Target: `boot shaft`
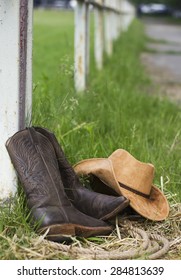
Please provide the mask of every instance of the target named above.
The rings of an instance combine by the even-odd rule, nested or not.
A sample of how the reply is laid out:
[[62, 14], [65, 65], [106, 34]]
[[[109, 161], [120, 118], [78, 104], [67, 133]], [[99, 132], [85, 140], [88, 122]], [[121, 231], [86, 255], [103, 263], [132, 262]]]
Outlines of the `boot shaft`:
[[[37, 132], [32, 128], [28, 128], [17, 133], [13, 136], [7, 141], [6, 146], [13, 164], [17, 172], [27, 197], [27, 203], [30, 208], [33, 206], [36, 207], [43, 207], [47, 205], [58, 205], [56, 206], [65, 205], [70, 205], [69, 201], [65, 197], [65, 193], [64, 188], [59, 171], [59, 169], [55, 154], [54, 149], [52, 145], [47, 138]], [[61, 197], [59, 196], [61, 191]]]
[[54, 149], [56, 156], [59, 168], [59, 172], [61, 173], [61, 177], [63, 182], [66, 193], [70, 199], [74, 199], [77, 194], [77, 192], [76, 192], [78, 188], [82, 188], [82, 185], [72, 166], [71, 166], [66, 157], [63, 150], [59, 144], [54, 134], [47, 130], [47, 129], [39, 127], [35, 127], [36, 132], [37, 131], [49, 139]]

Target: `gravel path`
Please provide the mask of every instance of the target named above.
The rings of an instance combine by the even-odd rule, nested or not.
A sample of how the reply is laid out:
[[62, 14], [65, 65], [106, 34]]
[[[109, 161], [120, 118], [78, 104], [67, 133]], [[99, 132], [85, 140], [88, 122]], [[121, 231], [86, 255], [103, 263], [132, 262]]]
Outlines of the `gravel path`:
[[148, 37], [152, 39], [150, 41], [147, 45], [147, 51], [142, 54], [141, 59], [147, 70], [154, 82], [155, 86], [157, 86], [161, 95], [165, 95], [175, 102], [181, 104], [181, 25], [170, 24], [162, 19], [144, 19], [143, 21], [145, 25], [145, 32]]

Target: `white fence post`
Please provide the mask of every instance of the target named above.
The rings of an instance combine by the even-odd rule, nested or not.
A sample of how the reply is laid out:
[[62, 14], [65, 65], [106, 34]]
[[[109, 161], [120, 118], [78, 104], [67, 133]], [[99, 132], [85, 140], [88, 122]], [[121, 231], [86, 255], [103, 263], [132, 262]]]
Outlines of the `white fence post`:
[[[104, 38], [105, 51], [109, 57], [110, 56], [111, 56], [113, 49], [112, 35], [113, 31], [111, 24], [112, 12], [108, 10], [104, 10], [104, 31], [105, 29]], [[104, 0], [104, 3], [105, 5], [109, 4], [109, 0]]]
[[[116, 26], [117, 14], [113, 12], [111, 12], [111, 15], [112, 19], [110, 24], [112, 28], [112, 37], [113, 41], [117, 39]], [[113, 7], [116, 11], [117, 6], [116, 8], [116, 0], [112, 0], [112, 9]]]
[[32, 79], [31, 73], [32, 31], [32, 20], [33, 0], [0, 0], [0, 36], [1, 40], [0, 63], [0, 127], [0, 161], [1, 165], [0, 172], [0, 200], [5, 200], [16, 192], [17, 184], [16, 175], [5, 146], [7, 139], [20, 129], [25, 128], [25, 121], [30, 122], [31, 112]]
[[135, 15], [135, 10], [134, 6], [130, 4], [127, 0], [121, 0], [121, 9], [123, 13], [122, 20], [122, 30], [125, 31], [127, 30], [129, 26]]
[[[94, 10], [95, 24], [95, 26], [94, 31], [95, 29], [94, 36], [94, 50], [96, 65], [99, 70], [102, 69], [103, 64], [103, 60], [104, 42], [104, 37], [103, 20], [103, 10], [100, 8]], [[103, 4], [103, 2], [104, 1], [100, 0], [95, 1], [100, 4]]]
[[74, 72], [75, 80], [75, 89], [79, 92], [85, 90], [86, 86], [87, 78], [89, 63], [89, 10], [89, 5], [83, 1], [79, 0], [77, 2], [77, 4], [75, 10], [75, 58], [74, 56], [75, 64], [75, 68]]
[[121, 15], [120, 2], [121, 4], [120, 0], [116, 0], [116, 5], [117, 9], [119, 12], [118, 14], [117, 12], [116, 19], [116, 26], [117, 38], [120, 36], [121, 32], [121, 24], [120, 26], [121, 19], [120, 21], [121, 17]]

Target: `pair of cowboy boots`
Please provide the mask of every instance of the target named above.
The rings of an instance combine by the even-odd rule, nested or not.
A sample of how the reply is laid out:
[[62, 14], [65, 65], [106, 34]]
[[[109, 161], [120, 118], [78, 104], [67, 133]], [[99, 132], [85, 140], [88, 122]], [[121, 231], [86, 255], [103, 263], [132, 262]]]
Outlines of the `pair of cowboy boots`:
[[70, 240], [71, 236], [75, 236], [86, 237], [98, 235], [104, 235], [108, 234], [112, 231], [112, 227], [105, 221], [113, 217], [129, 205], [129, 200], [122, 196], [119, 197], [106, 195], [94, 192], [82, 186], [80, 181], [74, 170], [67, 160], [54, 134], [43, 128], [39, 127], [30, 127], [16, 133], [5, 143], [12, 162], [25, 192], [27, 201], [27, 205], [31, 212], [31, 215], [34, 223], [38, 224], [38, 233], [42, 234], [46, 233], [46, 237], [51, 240], [60, 242]]

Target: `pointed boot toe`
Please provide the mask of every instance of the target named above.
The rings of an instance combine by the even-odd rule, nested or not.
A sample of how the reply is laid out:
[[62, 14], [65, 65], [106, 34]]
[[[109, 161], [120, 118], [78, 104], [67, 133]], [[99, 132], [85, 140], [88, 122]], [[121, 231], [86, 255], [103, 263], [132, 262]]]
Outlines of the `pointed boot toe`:
[[129, 205], [130, 201], [126, 198], [124, 196], [116, 197], [108, 196], [109, 202], [109, 207], [105, 207], [105, 204], [104, 204], [102, 213], [100, 213], [100, 217], [97, 216], [97, 218], [98, 218], [105, 221], [113, 218], [120, 213]]
[[66, 158], [64, 153], [56, 138], [54, 134], [46, 129], [41, 127], [35, 127], [35, 130], [47, 138], [51, 143], [54, 149], [58, 163], [59, 169], [61, 176], [65, 189], [67, 196], [74, 206], [80, 211], [84, 213], [97, 219], [107, 220], [112, 218], [119, 213], [129, 205], [129, 200], [122, 196], [119, 197], [115, 196], [107, 195], [92, 191], [82, 185], [78, 177], [73, 168], [70, 164]]
[[[129, 200], [123, 196], [115, 196], [102, 194], [94, 192], [83, 187], [79, 187], [76, 193], [76, 197], [75, 202], [73, 199], [72, 202], [74, 205], [76, 204], [78, 210], [86, 214], [105, 221], [113, 218], [118, 214], [124, 210], [129, 204]], [[76, 202], [79, 201], [79, 204]]]
[[103, 221], [90, 217], [81, 212], [74, 207], [68, 198], [65, 192], [63, 183], [60, 174], [56, 156], [53, 146], [46, 137], [34, 130], [34, 128], [28, 128], [18, 132], [9, 139], [6, 143], [6, 147], [9, 153], [12, 162], [14, 166], [26, 195], [27, 201], [27, 205], [30, 210], [33, 223], [36, 224], [38, 233], [47, 234], [46, 237], [51, 240], [58, 241], [65, 241], [72, 236], [79, 236], [86, 237], [96, 235], [104, 235], [111, 232], [112, 228]]
[[[34, 220], [36, 216], [36, 221], [41, 221], [41, 225], [36, 229], [39, 234], [46, 234], [46, 238], [52, 241], [65, 242], [70, 242], [74, 236], [84, 237], [85, 238], [95, 236], [106, 235], [110, 234], [114, 227], [108, 225], [104, 222], [85, 215], [79, 211], [72, 205], [68, 206], [70, 207], [66, 207], [66, 210], [69, 216], [69, 220], [67, 222], [64, 217], [62, 217], [61, 209], [56, 207], [49, 207], [52, 209], [46, 208], [47, 209], [41, 208], [36, 210], [34, 214]], [[79, 221], [78, 219], [79, 216]]]

